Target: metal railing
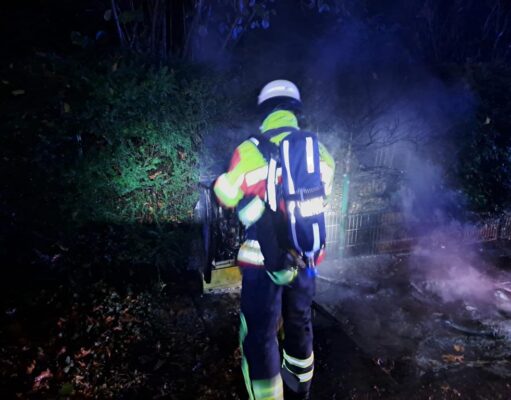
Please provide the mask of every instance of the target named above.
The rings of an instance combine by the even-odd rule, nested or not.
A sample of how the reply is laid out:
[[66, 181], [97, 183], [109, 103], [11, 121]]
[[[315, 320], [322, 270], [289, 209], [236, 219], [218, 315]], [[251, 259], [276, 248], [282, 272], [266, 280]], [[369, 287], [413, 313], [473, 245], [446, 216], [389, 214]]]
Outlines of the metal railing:
[[455, 223], [439, 228], [432, 225], [428, 228], [406, 219], [404, 213], [383, 211], [385, 212], [360, 213], [346, 216], [344, 238], [344, 243], [341, 243], [342, 237], [340, 233], [340, 215], [332, 212], [326, 214], [327, 237], [327, 249], [334, 250], [343, 250], [343, 254], [347, 256], [370, 254], [393, 253], [402, 253], [409, 252], [419, 241], [440, 247], [443, 243], [457, 243], [468, 244], [499, 241], [511, 241], [511, 215], [505, 215], [498, 218], [485, 219], [475, 224], [465, 224]]
[[341, 228], [341, 213], [330, 210], [325, 213], [326, 237], [326, 246], [329, 251], [333, 250], [337, 250], [340, 244]]

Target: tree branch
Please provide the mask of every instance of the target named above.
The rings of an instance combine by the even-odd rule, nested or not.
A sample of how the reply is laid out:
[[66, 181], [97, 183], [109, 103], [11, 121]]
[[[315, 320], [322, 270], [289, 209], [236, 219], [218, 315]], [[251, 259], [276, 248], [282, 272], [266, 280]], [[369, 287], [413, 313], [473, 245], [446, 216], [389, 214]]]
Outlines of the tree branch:
[[120, 24], [117, 8], [117, 6], [115, 0], [111, 0], [111, 5], [112, 11], [117, 29], [119, 38], [121, 44], [121, 48], [126, 46], [126, 42], [122, 28]]

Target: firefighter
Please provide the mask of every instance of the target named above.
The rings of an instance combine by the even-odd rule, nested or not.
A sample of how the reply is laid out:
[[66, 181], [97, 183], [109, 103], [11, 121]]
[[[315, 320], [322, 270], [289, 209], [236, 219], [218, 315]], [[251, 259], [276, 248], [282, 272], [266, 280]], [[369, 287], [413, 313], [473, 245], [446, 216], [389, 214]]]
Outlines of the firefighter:
[[[314, 364], [311, 306], [315, 290], [315, 276], [306, 269], [296, 267], [301, 262], [289, 253], [283, 213], [274, 213], [268, 209], [265, 200], [268, 163], [257, 145], [257, 140], [250, 138], [241, 143], [235, 150], [227, 172], [219, 176], [214, 185], [214, 191], [220, 203], [225, 207], [237, 209], [238, 217], [245, 227], [246, 239], [239, 249], [237, 263], [242, 271], [240, 346], [242, 351], [242, 369], [250, 400], [267, 400], [292, 399], [308, 399]], [[299, 91], [295, 84], [286, 80], [276, 80], [265, 85], [258, 96], [258, 106], [264, 116], [259, 131], [268, 137], [275, 147], [294, 129], [299, 129], [298, 119], [301, 109], [301, 100]], [[321, 178], [327, 197], [331, 192], [335, 165], [332, 158], [324, 146], [320, 144], [320, 164]], [[281, 324], [283, 328], [282, 361], [280, 355], [277, 333]], [[316, 265], [320, 263], [324, 255], [323, 250], [316, 261]]]

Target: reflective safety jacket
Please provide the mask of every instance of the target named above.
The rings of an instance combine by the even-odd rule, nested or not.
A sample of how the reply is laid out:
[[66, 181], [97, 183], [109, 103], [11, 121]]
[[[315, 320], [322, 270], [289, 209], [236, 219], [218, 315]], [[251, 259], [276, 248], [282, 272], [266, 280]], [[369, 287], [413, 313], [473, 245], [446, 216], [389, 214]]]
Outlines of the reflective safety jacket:
[[[250, 232], [250, 228], [263, 215], [265, 208], [265, 201], [266, 182], [268, 171], [268, 166], [265, 159], [254, 142], [249, 139], [241, 143], [235, 150], [227, 172], [219, 176], [214, 185], [214, 191], [219, 201], [224, 207], [231, 208], [237, 207], [239, 218], [247, 230], [247, 240], [242, 244], [238, 253], [237, 262], [238, 266], [264, 267], [264, 260], [257, 237]], [[291, 111], [280, 110], [269, 114], [260, 127], [262, 134], [274, 129], [288, 127], [298, 129], [298, 122], [296, 117]], [[335, 167], [334, 160], [324, 146], [319, 143], [321, 179], [324, 185], [326, 197], [331, 194]], [[278, 145], [291, 131], [281, 133], [271, 137], [270, 141]]]

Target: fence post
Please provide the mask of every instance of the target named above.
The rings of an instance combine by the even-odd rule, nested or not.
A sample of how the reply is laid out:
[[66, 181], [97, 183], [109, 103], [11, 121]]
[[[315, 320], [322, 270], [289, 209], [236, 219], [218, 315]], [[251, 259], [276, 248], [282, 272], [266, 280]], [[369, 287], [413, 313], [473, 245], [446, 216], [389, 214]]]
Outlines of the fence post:
[[339, 245], [339, 254], [342, 259], [344, 255], [346, 235], [346, 226], [348, 213], [349, 197], [350, 182], [348, 173], [344, 173], [343, 176], [342, 190], [341, 199], [340, 222]]

